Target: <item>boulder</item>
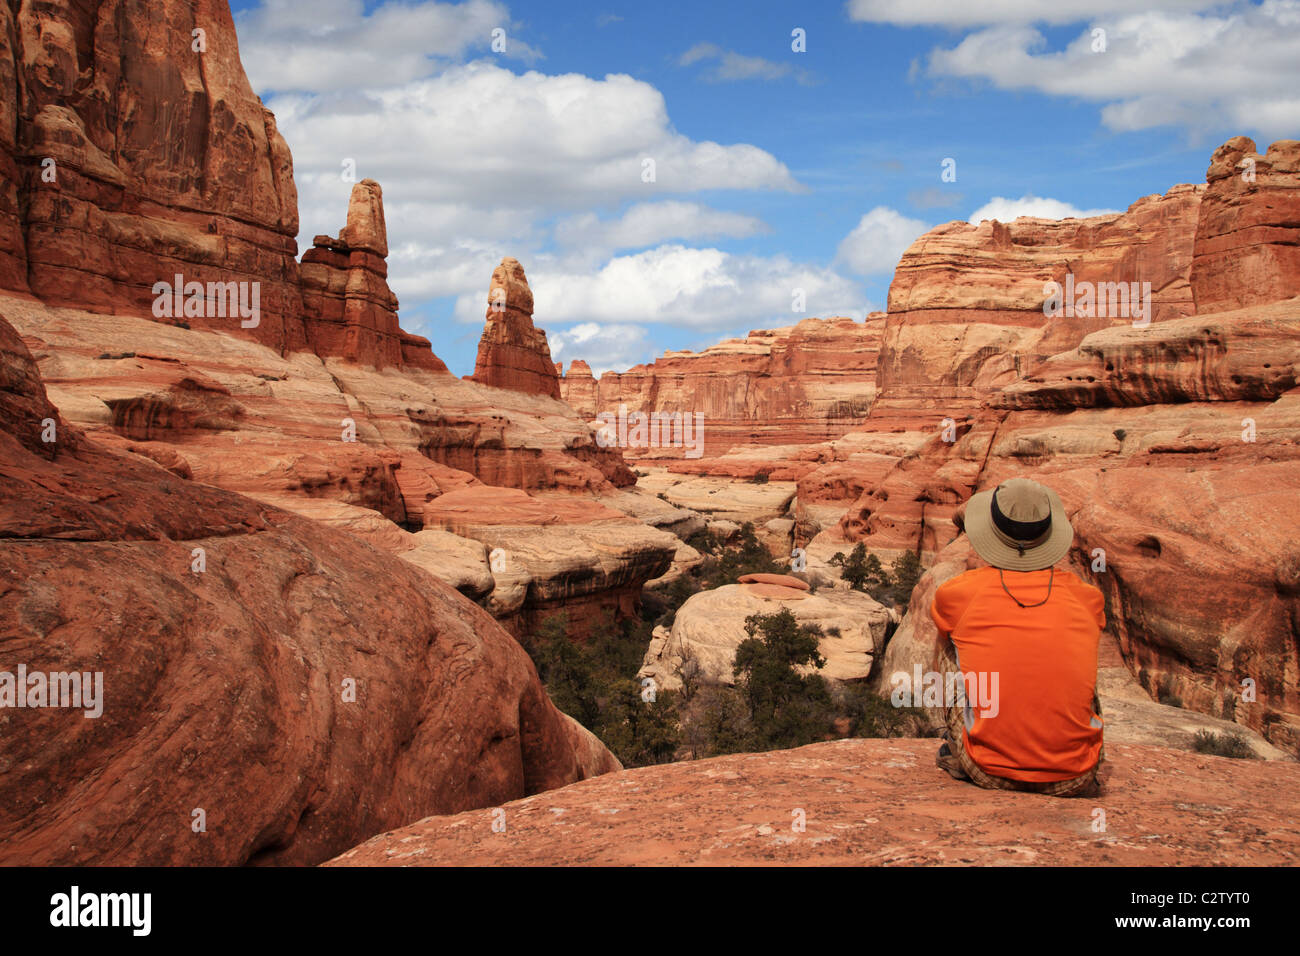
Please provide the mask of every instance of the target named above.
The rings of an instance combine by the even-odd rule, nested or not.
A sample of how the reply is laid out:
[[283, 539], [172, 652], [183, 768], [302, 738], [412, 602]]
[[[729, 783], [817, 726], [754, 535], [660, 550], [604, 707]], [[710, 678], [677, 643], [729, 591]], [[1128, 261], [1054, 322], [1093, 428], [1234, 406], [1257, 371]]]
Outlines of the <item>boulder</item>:
[[688, 660], [694, 661], [698, 679], [712, 683], [733, 684], [732, 666], [736, 649], [747, 637], [744, 620], [754, 614], [772, 614], [789, 607], [799, 624], [817, 624], [825, 632], [818, 649], [827, 662], [824, 668], [814, 670], [827, 678], [844, 681], [865, 679], [871, 673], [874, 657], [885, 647], [885, 635], [891, 617], [887, 609], [862, 592], [822, 589], [810, 594], [807, 584], [792, 578], [799, 586], [780, 582], [784, 575], [762, 575], [766, 579], [778, 579], [778, 583], [738, 583], [694, 594], [677, 610], [668, 639], [659, 648], [650, 648], [637, 677], [653, 677], [661, 688], [680, 689], [682, 665]]

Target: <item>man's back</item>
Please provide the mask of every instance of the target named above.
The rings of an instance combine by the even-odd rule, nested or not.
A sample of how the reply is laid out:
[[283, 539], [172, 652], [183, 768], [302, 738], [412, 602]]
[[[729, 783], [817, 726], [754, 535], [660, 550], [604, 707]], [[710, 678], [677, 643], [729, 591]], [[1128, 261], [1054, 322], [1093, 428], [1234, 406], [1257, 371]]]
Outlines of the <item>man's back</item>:
[[962, 673], [984, 675], [984, 686], [991, 688], [996, 674], [997, 699], [994, 706], [982, 700], [966, 714], [965, 745], [970, 756], [987, 773], [1016, 780], [1036, 782], [1058, 781], [1082, 775], [1098, 763], [1102, 741], [1101, 719], [1093, 710], [1098, 644], [1105, 622], [1103, 593], [1070, 572], [1052, 568], [1028, 572], [1004, 571], [984, 566], [957, 576], [938, 588], [930, 611], [941, 634], [950, 634]]

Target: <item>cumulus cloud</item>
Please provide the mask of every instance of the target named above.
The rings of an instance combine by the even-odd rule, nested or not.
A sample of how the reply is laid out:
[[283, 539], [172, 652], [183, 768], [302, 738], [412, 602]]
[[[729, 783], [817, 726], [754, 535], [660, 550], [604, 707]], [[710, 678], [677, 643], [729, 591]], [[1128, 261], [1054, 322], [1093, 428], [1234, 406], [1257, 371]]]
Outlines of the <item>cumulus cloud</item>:
[[[693, 140], [673, 130], [662, 95], [655, 87], [622, 74], [597, 80], [576, 74], [549, 76], [532, 70], [519, 75], [486, 60], [446, 69], [437, 76], [360, 94], [282, 94], [268, 102], [294, 151], [304, 234], [333, 229], [352, 185], [341, 176], [350, 159], [357, 178], [372, 176], [384, 186], [386, 204], [419, 203], [480, 209], [482, 217], [503, 220], [503, 209], [530, 210], [531, 217], [607, 203], [710, 189], [800, 189], [786, 166], [766, 151], [748, 144], [724, 145]], [[654, 161], [654, 182], [645, 182], [646, 159]], [[441, 222], [452, 213], [434, 210], [434, 219]]]
[[1001, 222], [1010, 222], [1021, 215], [1048, 219], [1085, 218], [1104, 215], [1117, 214], [1120, 210], [1100, 208], [1092, 209], [1080, 209], [1071, 204], [1051, 198], [1027, 195], [1017, 199], [994, 197], [973, 212], [967, 221], [976, 224], [983, 220], [995, 219]]
[[837, 250], [836, 261], [858, 274], [866, 276], [892, 274], [902, 254], [913, 241], [929, 229], [929, 225], [922, 221], [906, 217], [891, 208], [878, 206], [862, 216], [858, 224], [840, 243]]
[[[713, 330], [749, 323], [792, 324], [808, 316], [865, 313], [870, 306], [855, 283], [828, 269], [793, 262], [783, 256], [741, 256], [713, 248], [693, 248], [675, 244], [613, 258], [597, 271], [566, 271], [561, 263], [542, 262], [528, 273], [540, 323], [589, 322], [605, 325], [665, 325]], [[476, 294], [462, 297], [456, 303], [456, 317], [463, 321], [481, 321], [484, 297]], [[806, 313], [792, 311], [801, 289]]]
[[721, 47], [715, 44], [708, 42], [696, 44], [680, 56], [678, 62], [682, 66], [689, 66], [699, 62], [706, 62], [712, 64], [704, 74], [705, 78], [714, 82], [724, 82], [759, 79], [770, 80], [792, 77], [804, 85], [812, 83], [812, 76], [805, 70], [797, 69], [791, 64], [769, 60], [761, 57], [744, 55]]
[[539, 51], [514, 35], [515, 27], [506, 5], [495, 0], [465, 0], [461, 3], [427, 2], [385, 2], [366, 14], [362, 0], [314, 0], [310, 3], [267, 0], [260, 6], [240, 14], [237, 20], [242, 58], [254, 89], [263, 92], [346, 90], [374, 86], [378, 78], [395, 85], [427, 75], [440, 64], [472, 53], [492, 52], [493, 30], [503, 30], [504, 49], [498, 55], [531, 63], [542, 57]]
[[[984, 80], [1007, 90], [1030, 90], [1102, 103], [1101, 122], [1114, 131], [1129, 131], [1176, 124], [1195, 132], [1226, 128], [1254, 132], [1272, 138], [1294, 135], [1300, 124], [1300, 0], [1267, 0], [1258, 6], [1237, 4], [1226, 14], [1179, 13], [1159, 10], [1097, 18], [1061, 51], [1050, 50], [1045, 36], [1032, 26], [1010, 21], [971, 33], [950, 49], [936, 49], [928, 58], [931, 75]], [[1104, 51], [1093, 31], [1104, 30]]]
[[[1053, 24], [1068, 24], [1110, 14], [1124, 13], [1134, 8], [1134, 0], [983, 0], [979, 3], [955, 3], [950, 0], [850, 0], [847, 6], [850, 19], [864, 22], [887, 23], [902, 26], [921, 26], [970, 27], [989, 24], [1042, 22]], [[1222, 0], [1142, 0], [1143, 9], [1194, 11], [1222, 5]]]
[[571, 328], [547, 332], [552, 356], [556, 361], [565, 361], [566, 371], [571, 357], [580, 357], [589, 364], [594, 376], [598, 377], [608, 370], [625, 370], [633, 365], [651, 361], [663, 350], [663, 346], [650, 341], [646, 327], [622, 325], [612, 326], [589, 322], [576, 325]]
[[[804, 317], [790, 310], [795, 288], [804, 290], [809, 314], [864, 311], [867, 305], [857, 284], [831, 269], [795, 263], [784, 257], [741, 256], [688, 244], [757, 235], [768, 228], [759, 219], [688, 201], [691, 193], [715, 190], [803, 190], [782, 161], [756, 145], [696, 140], [676, 131], [660, 90], [628, 75], [589, 76], [512, 70], [508, 59], [489, 53], [492, 29], [502, 25], [509, 33], [507, 56], [530, 57], [504, 4], [489, 0], [465, 0], [461, 3], [387, 2], [366, 12], [361, 0], [324, 0], [310, 7], [269, 0], [238, 19], [244, 63], [293, 151], [304, 247], [316, 233], [336, 234], [344, 223], [350, 189], [359, 178], [376, 178], [383, 187], [389, 238], [389, 281], [402, 303], [404, 325], [441, 343], [459, 339], [482, 324], [490, 273], [504, 255], [524, 261], [543, 325], [560, 349], [615, 366], [652, 358], [654, 322], [710, 331]], [[435, 300], [450, 301], [457, 328], [427, 326]], [[654, 160], [654, 177], [647, 183], [646, 160]]]
[[584, 213], [564, 219], [557, 223], [554, 232], [557, 241], [568, 247], [580, 247], [589, 253], [604, 254], [620, 250], [656, 245], [670, 239], [689, 240], [705, 240], [725, 237], [743, 238], [769, 231], [767, 226], [756, 217], [714, 209], [695, 203], [669, 200], [655, 203], [638, 203], [631, 206], [617, 220], [600, 219], [595, 213]]

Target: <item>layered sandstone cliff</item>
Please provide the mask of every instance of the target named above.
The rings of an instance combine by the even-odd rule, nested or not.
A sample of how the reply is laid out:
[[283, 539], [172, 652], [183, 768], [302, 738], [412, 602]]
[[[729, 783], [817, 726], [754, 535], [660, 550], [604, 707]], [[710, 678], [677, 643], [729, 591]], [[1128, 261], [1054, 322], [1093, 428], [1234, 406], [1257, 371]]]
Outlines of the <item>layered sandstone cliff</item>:
[[367, 180], [354, 188], [345, 232], [336, 240], [321, 236], [300, 265], [296, 260], [297, 196], [289, 148], [243, 72], [231, 13], [226, 2], [148, 3], [143, 0], [99, 0], [90, 4], [6, 5], [0, 12], [0, 290], [32, 295], [50, 304], [153, 318], [159, 322], [246, 338], [285, 354], [304, 351], [375, 365], [442, 369], [427, 341], [399, 329], [395, 300], [385, 281], [387, 247], [379, 185]]
[[[958, 419], [974, 411], [986, 395], [1030, 372], [1042, 359], [1078, 344], [1088, 333], [1117, 324], [1128, 324], [1136, 315], [1110, 313], [1109, 286], [1103, 288], [1104, 307], [1078, 308], [1049, 320], [1044, 313], [1045, 287], [1054, 282], [1069, 290], [1101, 287], [1105, 283], [1150, 285], [1150, 322], [1161, 322], [1196, 312], [1189, 278], [1204, 186], [1179, 185], [1162, 196], [1144, 197], [1122, 214], [1056, 221], [1021, 216], [1013, 222], [951, 223], [936, 228], [917, 239], [901, 258], [891, 285], [879, 361], [879, 395], [871, 413], [871, 429], [935, 424], [944, 417]], [[1082, 305], [1082, 293], [1071, 298]]]
[[[224, 3], [146, 5], [129, 0], [103, 0], [89, 9], [68, 3], [0, 10], [0, 166], [9, 171], [0, 187], [0, 294], [0, 308], [32, 347], [64, 417], [115, 447], [147, 457], [177, 475], [258, 498], [348, 531], [408, 559], [515, 622], [554, 601], [563, 581], [582, 580], [581, 597], [592, 608], [628, 609], [638, 585], [661, 574], [676, 546], [638, 521], [564, 569], [518, 556], [494, 574], [485, 541], [450, 534], [427, 516], [429, 503], [449, 491], [479, 485], [523, 493], [608, 494], [635, 482], [618, 449], [599, 446], [585, 423], [560, 401], [541, 331], [538, 367], [550, 373], [550, 390], [495, 389], [451, 377], [423, 338], [402, 331], [387, 277], [388, 240], [381, 187], [370, 179], [354, 185], [339, 236], [318, 236], [299, 264], [294, 259], [297, 207], [289, 151], [243, 74], [229, 11]], [[495, 274], [508, 324], [531, 313], [531, 295], [518, 263]], [[515, 601], [523, 571], [531, 584]]]
[[290, 153], [271, 116], [254, 94], [241, 67], [233, 22], [227, 3], [151, 3], [144, 0], [101, 0], [88, 4], [7, 4], [0, 8], [0, 262], [0, 288], [30, 293], [51, 303], [151, 315], [158, 282], [259, 282], [261, 315], [256, 327], [243, 327], [238, 319], [194, 314], [172, 319], [253, 339], [283, 352], [308, 348], [296, 263], [297, 203]]
[[[863, 421], [875, 395], [876, 362], [885, 315], [874, 312], [861, 322], [848, 318], [806, 319], [791, 327], [751, 331], [746, 338], [728, 340], [698, 352], [669, 352], [649, 365], [638, 365], [624, 373], [606, 372], [593, 385], [586, 363], [574, 363], [561, 384], [563, 396], [579, 413], [590, 418], [601, 412], [617, 414], [621, 405], [631, 412], [700, 414], [706, 431], [702, 458], [715, 459], [737, 445], [805, 444], [833, 439]], [[682, 448], [626, 448], [627, 457], [682, 458]], [[682, 461], [682, 470], [708, 468]]]

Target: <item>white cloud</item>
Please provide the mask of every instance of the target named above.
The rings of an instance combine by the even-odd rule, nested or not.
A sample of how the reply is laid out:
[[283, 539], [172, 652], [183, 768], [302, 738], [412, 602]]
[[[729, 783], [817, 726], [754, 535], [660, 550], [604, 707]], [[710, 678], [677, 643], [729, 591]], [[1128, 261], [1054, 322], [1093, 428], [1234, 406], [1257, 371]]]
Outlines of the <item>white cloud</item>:
[[[657, 323], [712, 331], [750, 322], [756, 328], [766, 323], [791, 324], [809, 316], [854, 315], [868, 311], [869, 304], [856, 285], [833, 271], [792, 262], [785, 257], [742, 256], [715, 249], [665, 245], [638, 254], [615, 257], [597, 271], [564, 271], [563, 264], [542, 262], [527, 271], [537, 309], [535, 319], [542, 325], [577, 322], [617, 325], [652, 325]], [[460, 321], [482, 321], [486, 292], [462, 296], [455, 306]], [[803, 290], [806, 313], [792, 312], [796, 290]]]
[[[784, 163], [758, 146], [695, 140], [675, 130], [661, 91], [628, 75], [516, 73], [496, 56], [456, 63], [484, 52], [492, 27], [509, 22], [507, 8], [490, 0], [467, 0], [462, 4], [388, 3], [365, 15], [360, 0], [325, 0], [308, 14], [303, 7], [268, 0], [239, 22], [245, 62], [293, 151], [301, 218], [300, 246], [321, 232], [335, 236], [343, 224], [353, 179], [374, 178], [382, 184], [388, 228], [390, 285], [402, 302], [404, 325], [441, 343], [482, 325], [491, 271], [505, 254], [524, 261], [537, 303], [537, 320], [560, 351], [580, 349], [583, 357], [613, 367], [653, 358], [654, 322], [708, 331], [803, 318], [790, 310], [794, 289], [805, 290], [807, 315], [864, 312], [868, 304], [857, 284], [830, 269], [794, 263], [784, 257], [741, 256], [688, 243], [758, 235], [767, 228], [758, 218], [686, 201], [690, 193], [714, 189], [803, 191]], [[456, 328], [422, 326], [431, 299], [453, 297]], [[645, 158], [655, 161], [655, 182], [642, 181]], [[294, 63], [304, 49], [320, 63]], [[645, 252], [608, 258], [621, 249]], [[345, 160], [356, 175], [344, 180]]]
[[[1050, 51], [1045, 37], [1034, 27], [1009, 22], [972, 33], [951, 49], [936, 49], [929, 57], [930, 74], [986, 80], [1005, 90], [1030, 90], [1102, 103], [1101, 122], [1111, 130], [1126, 131], [1176, 124], [1195, 132], [1228, 129], [1274, 138], [1294, 135], [1300, 126], [1300, 0], [1267, 0], [1258, 6], [1238, 4], [1223, 16], [1153, 11], [1096, 20], [1061, 51]], [[1105, 30], [1105, 50], [1094, 53], [1093, 29]]]
[[622, 325], [612, 326], [588, 322], [564, 330], [546, 331], [553, 359], [564, 362], [566, 371], [572, 358], [581, 358], [588, 363], [594, 376], [598, 377], [608, 370], [625, 370], [633, 365], [651, 361], [663, 348], [662, 344], [650, 341], [646, 327]]
[[[953, 2], [949, 0], [850, 0], [846, 8], [851, 19], [865, 22], [888, 23], [901, 26], [926, 26], [969, 27], [990, 24], [1043, 22], [1057, 24], [1080, 22], [1104, 15], [1124, 13], [1134, 8], [1134, 0], [982, 0], [978, 3]], [[1223, 0], [1140, 0], [1142, 8], [1149, 10], [1173, 10], [1194, 11], [1222, 5]]]
[[555, 238], [564, 246], [582, 248], [586, 253], [604, 255], [615, 251], [656, 245], [671, 239], [688, 240], [713, 239], [726, 237], [743, 238], [769, 231], [761, 220], [751, 216], [713, 209], [693, 202], [671, 201], [633, 204], [616, 220], [603, 220], [593, 213], [584, 213], [561, 220], [555, 227]]
[[700, 62], [712, 62], [713, 66], [703, 75], [712, 82], [724, 82], [756, 79], [771, 80], [792, 76], [801, 83], [808, 84], [812, 81], [811, 74], [788, 63], [782, 63], [755, 56], [750, 56], [724, 49], [714, 43], [698, 43], [680, 56], [678, 62], [682, 66], [687, 66]]
[[461, 3], [425, 2], [385, 2], [366, 15], [362, 0], [314, 0], [310, 3], [264, 0], [262, 5], [240, 15], [237, 20], [241, 55], [251, 83], [260, 92], [351, 90], [379, 85], [395, 85], [425, 76], [438, 65], [475, 52], [490, 52], [494, 29], [504, 30], [505, 50], [499, 55], [532, 63], [541, 56], [538, 51], [514, 35], [515, 28], [505, 4], [491, 0], [465, 0]]
[[[549, 76], [533, 71], [519, 75], [485, 60], [447, 69], [438, 76], [364, 94], [284, 94], [268, 102], [294, 152], [304, 236], [337, 229], [351, 186], [340, 177], [344, 160], [355, 160], [357, 177], [374, 177], [384, 186], [386, 207], [400, 217], [400, 204], [421, 203], [435, 223], [447, 220], [456, 208], [478, 210], [487, 228], [498, 230], [508, 221], [522, 226], [530, 219], [568, 209], [710, 189], [800, 189], [785, 165], [765, 151], [747, 144], [726, 145], [692, 140], [672, 128], [662, 94], [651, 85], [620, 74], [597, 80], [576, 74]], [[643, 182], [643, 159], [655, 160], [655, 183]], [[422, 234], [450, 240], [455, 234], [430, 226]], [[520, 217], [506, 220], [507, 210], [519, 210]]]
[[1116, 214], [1121, 211], [1110, 209], [1080, 209], [1068, 203], [1050, 198], [1027, 195], [1017, 199], [994, 197], [973, 212], [967, 221], [976, 225], [983, 220], [995, 219], [1006, 224], [1021, 216], [1026, 216], [1058, 220], [1068, 218], [1080, 219], [1103, 215]]
[[837, 250], [836, 261], [860, 275], [877, 275], [892, 274], [902, 254], [912, 242], [930, 228], [924, 221], [907, 218], [889, 207], [879, 206], [862, 216], [858, 224], [840, 243]]

